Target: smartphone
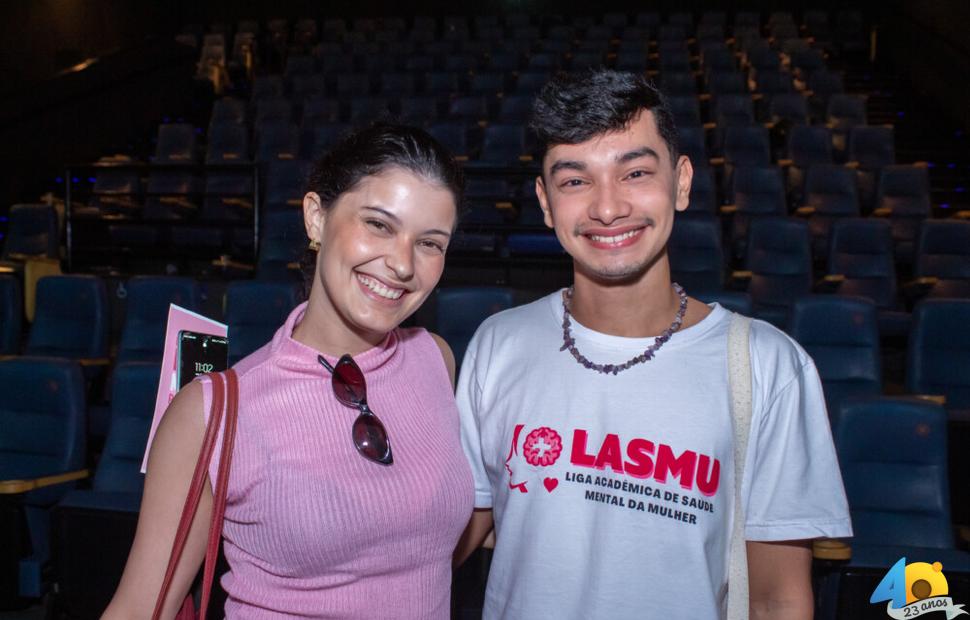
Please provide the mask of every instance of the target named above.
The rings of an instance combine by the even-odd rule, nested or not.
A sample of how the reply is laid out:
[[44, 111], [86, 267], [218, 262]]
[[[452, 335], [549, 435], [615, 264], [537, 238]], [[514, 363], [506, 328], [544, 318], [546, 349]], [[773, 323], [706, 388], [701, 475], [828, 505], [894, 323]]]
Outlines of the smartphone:
[[226, 337], [200, 333], [186, 330], [181, 330], [178, 335], [177, 368], [178, 383], [176, 387], [176, 391], [189, 383], [196, 377], [203, 374], [224, 371], [228, 365], [228, 341]]

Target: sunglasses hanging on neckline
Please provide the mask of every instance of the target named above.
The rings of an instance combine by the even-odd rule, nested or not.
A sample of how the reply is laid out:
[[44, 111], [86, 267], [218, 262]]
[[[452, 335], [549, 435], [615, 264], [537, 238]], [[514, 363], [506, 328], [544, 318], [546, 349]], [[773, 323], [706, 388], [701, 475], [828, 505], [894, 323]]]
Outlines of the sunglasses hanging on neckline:
[[337, 362], [335, 366], [331, 366], [322, 355], [318, 355], [318, 362], [332, 373], [332, 388], [335, 396], [343, 405], [357, 409], [359, 413], [352, 426], [352, 437], [355, 447], [361, 455], [370, 460], [383, 465], [391, 465], [393, 460], [389, 438], [385, 428], [375, 413], [370, 410], [366, 398], [366, 384], [363, 372], [349, 354], [344, 354]]

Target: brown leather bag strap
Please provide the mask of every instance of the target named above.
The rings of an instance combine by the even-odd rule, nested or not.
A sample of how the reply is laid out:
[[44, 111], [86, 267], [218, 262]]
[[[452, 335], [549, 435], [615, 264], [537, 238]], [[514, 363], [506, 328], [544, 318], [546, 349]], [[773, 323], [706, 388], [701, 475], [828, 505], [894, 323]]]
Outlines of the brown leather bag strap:
[[211, 460], [223, 415], [225, 392], [220, 374], [211, 374], [213, 387], [210, 414], [202, 445], [183, 508], [166, 571], [156, 602], [152, 616], [153, 620], [159, 619], [177, 567], [186, 543], [201, 497], [208, 473], [208, 465]]
[[224, 372], [226, 397], [225, 427], [212, 513], [203, 575], [201, 604], [198, 616], [200, 620], [205, 620], [209, 603], [223, 527], [228, 485], [238, 413], [238, 385], [235, 371], [230, 369]]

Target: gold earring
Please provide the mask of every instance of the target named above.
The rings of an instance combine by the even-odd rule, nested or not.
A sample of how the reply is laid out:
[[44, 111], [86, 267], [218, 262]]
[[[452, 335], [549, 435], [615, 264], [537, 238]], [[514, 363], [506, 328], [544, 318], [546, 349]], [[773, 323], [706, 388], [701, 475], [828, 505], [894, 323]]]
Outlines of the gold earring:
[[320, 244], [318, 241], [314, 240], [310, 240], [308, 246], [311, 251], [318, 252], [320, 248]]

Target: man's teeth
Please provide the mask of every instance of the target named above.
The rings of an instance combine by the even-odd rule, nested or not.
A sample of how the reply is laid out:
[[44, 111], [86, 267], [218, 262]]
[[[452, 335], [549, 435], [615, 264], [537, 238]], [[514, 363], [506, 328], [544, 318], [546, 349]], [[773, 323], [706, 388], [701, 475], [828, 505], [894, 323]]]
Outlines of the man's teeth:
[[640, 231], [635, 229], [615, 236], [610, 236], [590, 235], [590, 239], [596, 242], [608, 243], [615, 244], [632, 237]]
[[391, 289], [385, 286], [380, 282], [375, 279], [357, 273], [358, 280], [373, 292], [382, 297], [393, 300], [399, 299], [404, 292], [404, 289]]

